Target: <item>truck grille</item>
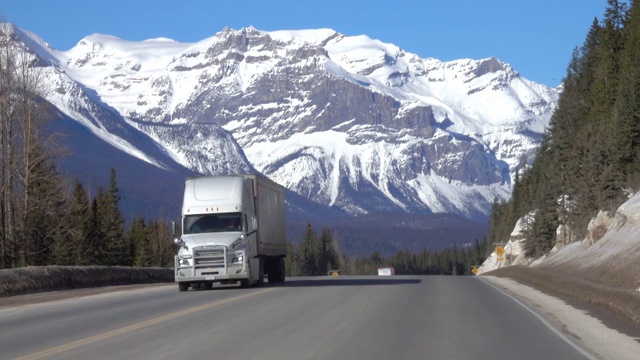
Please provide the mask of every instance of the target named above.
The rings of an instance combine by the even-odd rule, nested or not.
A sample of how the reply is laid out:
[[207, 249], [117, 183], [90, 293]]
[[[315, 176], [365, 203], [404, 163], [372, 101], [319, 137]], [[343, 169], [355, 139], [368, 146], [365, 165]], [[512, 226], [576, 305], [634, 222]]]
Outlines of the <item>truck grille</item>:
[[194, 259], [194, 263], [196, 268], [200, 268], [204, 267], [211, 268], [226, 268], [226, 247], [222, 246], [202, 246], [200, 247], [196, 247], [193, 249]]

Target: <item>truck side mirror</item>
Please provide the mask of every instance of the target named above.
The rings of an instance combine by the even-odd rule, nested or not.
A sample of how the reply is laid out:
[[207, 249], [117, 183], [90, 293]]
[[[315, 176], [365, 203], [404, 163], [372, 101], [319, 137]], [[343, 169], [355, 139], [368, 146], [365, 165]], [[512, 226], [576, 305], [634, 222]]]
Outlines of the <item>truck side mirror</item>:
[[181, 239], [183, 238], [177, 237], [173, 240], [175, 244], [180, 246], [181, 247], [187, 248], [185, 244], [184, 240]]
[[258, 226], [257, 222], [257, 218], [255, 217], [251, 217], [251, 221], [252, 231], [253, 231], [257, 230]]
[[176, 233], [176, 225], [175, 221], [171, 221], [170, 224], [170, 229], [171, 235], [175, 237]]

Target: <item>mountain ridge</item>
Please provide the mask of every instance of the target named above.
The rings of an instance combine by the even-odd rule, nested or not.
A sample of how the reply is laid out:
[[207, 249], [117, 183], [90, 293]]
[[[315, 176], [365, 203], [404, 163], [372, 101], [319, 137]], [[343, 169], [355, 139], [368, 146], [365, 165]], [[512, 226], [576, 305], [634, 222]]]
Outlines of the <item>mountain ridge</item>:
[[475, 221], [485, 221], [493, 200], [509, 198], [514, 171], [530, 162], [557, 101], [558, 90], [523, 79], [511, 66], [495, 57], [480, 60], [466, 59], [444, 62], [431, 58], [423, 59], [396, 46], [364, 36], [347, 36], [329, 29], [262, 31], [251, 27], [238, 30], [227, 28], [197, 43], [180, 43], [164, 38], [133, 42], [102, 34], [89, 35], [68, 51], [55, 50], [34, 34], [21, 30], [22, 43], [40, 62], [54, 90], [46, 98], [62, 113], [114, 148], [161, 169], [178, 174], [192, 173], [211, 174], [261, 172], [308, 201], [352, 215], [385, 212], [429, 214], [450, 213]]

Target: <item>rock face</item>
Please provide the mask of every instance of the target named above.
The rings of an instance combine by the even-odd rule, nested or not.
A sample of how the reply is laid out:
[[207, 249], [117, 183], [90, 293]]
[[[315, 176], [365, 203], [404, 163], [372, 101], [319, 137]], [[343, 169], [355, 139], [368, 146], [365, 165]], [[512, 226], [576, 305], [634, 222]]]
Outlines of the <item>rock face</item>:
[[[593, 245], [604, 236], [611, 226], [614, 219], [609, 215], [609, 212], [605, 211], [600, 211], [597, 216], [590, 221], [588, 225], [587, 232], [587, 241], [589, 245]], [[618, 217], [622, 217], [626, 219], [622, 214]]]
[[306, 199], [354, 215], [383, 211], [426, 213], [444, 212], [484, 221], [495, 198], [508, 199], [513, 171], [531, 158], [558, 100], [557, 90], [523, 79], [513, 68], [495, 58], [444, 62], [432, 58], [424, 59], [396, 47], [364, 36], [346, 36], [329, 29], [267, 32], [251, 28], [236, 30], [226, 28], [212, 37], [190, 45], [162, 38], [133, 43], [106, 35], [92, 34], [67, 52], [56, 51], [34, 35], [16, 28], [17, 40], [45, 66], [46, 77], [55, 90], [46, 97], [63, 114], [120, 150], [160, 168], [175, 172], [180, 166], [199, 174], [221, 174], [259, 171]]
[[522, 265], [547, 269], [562, 269], [577, 273], [588, 273], [592, 281], [604, 283], [615, 281], [623, 282], [626, 290], [640, 291], [640, 280], [634, 277], [630, 278], [627, 274], [634, 274], [640, 270], [640, 221], [640, 192], [632, 196], [613, 213], [606, 211], [601, 211], [589, 222], [585, 238], [567, 244], [559, 243], [547, 254], [538, 259], [528, 258], [524, 256], [523, 246], [525, 225], [534, 213], [530, 213], [518, 221], [510, 238], [504, 247], [506, 251], [501, 262], [496, 253], [492, 253], [479, 268], [479, 274], [514, 265]]
[[533, 217], [533, 212], [518, 220], [507, 242], [501, 245], [504, 250], [503, 254], [499, 256], [494, 250], [478, 269], [477, 275], [478, 275], [509, 266], [518, 265], [528, 266], [532, 259], [526, 257], [524, 249], [525, 234], [524, 233], [527, 222]]

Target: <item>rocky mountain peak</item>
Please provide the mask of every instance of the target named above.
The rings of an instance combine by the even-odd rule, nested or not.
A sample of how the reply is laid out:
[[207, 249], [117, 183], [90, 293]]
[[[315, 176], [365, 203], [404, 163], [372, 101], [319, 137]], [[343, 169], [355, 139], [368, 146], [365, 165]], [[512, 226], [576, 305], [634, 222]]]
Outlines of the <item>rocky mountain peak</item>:
[[250, 27], [237, 30], [226, 28], [207, 39], [189, 45], [163, 39], [132, 42], [104, 35], [92, 35], [80, 41], [76, 47], [64, 53], [48, 52], [51, 57], [61, 60], [50, 78], [68, 91], [54, 93], [48, 98], [61, 112], [123, 151], [169, 170], [176, 164], [197, 173], [210, 174], [259, 171], [287, 187], [292, 192], [318, 204], [355, 214], [383, 211], [399, 211], [423, 213], [446, 212], [480, 220], [486, 216], [495, 198], [509, 197], [512, 173], [521, 160], [532, 156], [558, 99], [556, 90], [522, 79], [509, 65], [496, 59], [443, 61], [422, 58], [389, 44], [363, 36], [346, 36], [329, 29], [262, 31]]
[[482, 60], [477, 63], [477, 67], [473, 70], [473, 74], [478, 77], [482, 76], [489, 73], [495, 73], [499, 71], [507, 71], [511, 68], [508, 65], [502, 62], [495, 57], [490, 57], [490, 58]]

